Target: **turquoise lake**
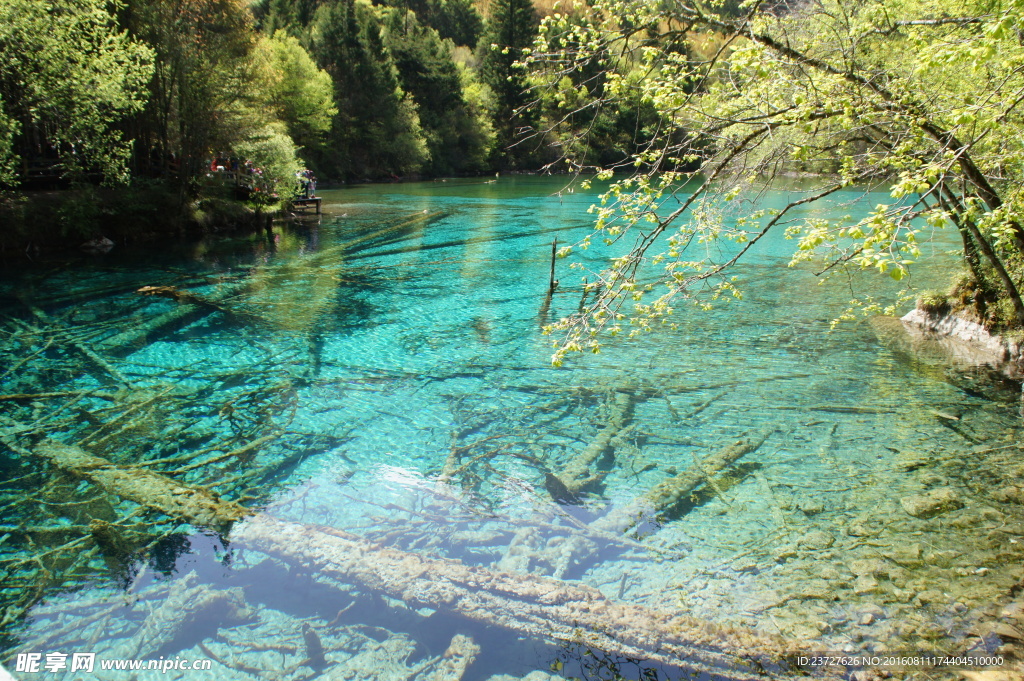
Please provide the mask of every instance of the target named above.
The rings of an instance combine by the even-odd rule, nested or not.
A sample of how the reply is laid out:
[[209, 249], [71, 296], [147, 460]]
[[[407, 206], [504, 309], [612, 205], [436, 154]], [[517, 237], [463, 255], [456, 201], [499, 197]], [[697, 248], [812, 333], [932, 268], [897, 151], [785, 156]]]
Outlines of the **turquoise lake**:
[[[1024, 504], [1020, 386], [925, 342], [914, 355], [892, 320], [865, 319], [828, 329], [855, 293], [893, 294], [894, 283], [869, 274], [819, 287], [813, 266], [787, 267], [794, 242], [770, 236], [735, 272], [744, 297], [704, 312], [679, 304], [676, 328], [632, 340], [608, 339], [601, 352], [551, 367], [552, 341], [540, 328], [580, 309], [582, 274], [557, 261], [558, 289], [546, 300], [552, 239], [571, 244], [588, 233], [594, 193], [564, 190], [563, 178], [516, 177], [365, 186], [323, 191], [323, 214], [276, 224], [274, 236], [212, 238], [154, 252], [117, 247], [108, 254], [9, 266], [0, 277], [0, 618], [0, 663], [19, 679], [325, 679], [482, 680], [617, 679], [740, 678], [783, 672], [708, 670], [662, 652], [588, 646], [583, 624], [575, 643], [514, 608], [535, 585], [591, 590], [656, 617], [682, 615], [771, 639], [846, 653], [889, 651], [997, 654], [1004, 639], [981, 628], [1024, 576]], [[696, 480], [664, 513], [627, 527], [612, 522], [665, 480]], [[938, 234], [915, 285], [946, 288], [956, 235]], [[818, 216], [855, 214], [887, 199], [853, 190], [813, 209]], [[113, 660], [208, 661], [207, 670], [101, 670]], [[586, 489], [568, 494], [555, 482], [583, 452], [596, 452]], [[470, 610], [472, 589], [497, 574], [512, 575], [491, 611]], [[750, 450], [712, 471], [714, 457], [739, 442]], [[93, 671], [70, 670], [74, 653], [96, 653]], [[611, 251], [594, 247], [582, 261], [596, 271]], [[918, 514], [915, 504], [931, 498], [943, 503]], [[224, 514], [240, 510], [236, 523], [207, 520]], [[932, 670], [926, 678], [957, 678], [950, 670]]]

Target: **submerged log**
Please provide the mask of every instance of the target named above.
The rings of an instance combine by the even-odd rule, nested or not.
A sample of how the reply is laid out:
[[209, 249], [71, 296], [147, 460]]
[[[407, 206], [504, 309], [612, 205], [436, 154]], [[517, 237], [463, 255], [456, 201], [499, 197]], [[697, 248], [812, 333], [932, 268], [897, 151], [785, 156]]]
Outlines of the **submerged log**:
[[[471, 638], [463, 634], [456, 634], [434, 669], [430, 670], [422, 676], [422, 681], [460, 681], [464, 678], [466, 671], [481, 652], [481, 647]], [[420, 681], [419, 675], [416, 681]]]
[[693, 465], [678, 475], [662, 481], [641, 497], [626, 505], [614, 510], [604, 517], [593, 523], [593, 527], [605, 531], [626, 532], [637, 526], [649, 522], [657, 523], [657, 516], [678, 504], [712, 476], [734, 463], [746, 454], [757, 451], [775, 429], [766, 429], [758, 434], [738, 440], [722, 450]]
[[797, 669], [793, 661], [802, 648], [799, 644], [740, 628], [723, 627], [695, 618], [656, 611], [642, 606], [612, 602], [596, 589], [540, 576], [499, 572], [376, 546], [356, 536], [332, 529], [279, 520], [263, 514], [237, 524], [232, 534], [232, 544], [267, 554], [288, 564], [307, 566], [322, 580], [346, 585], [352, 583], [403, 601], [412, 608], [443, 609], [488, 626], [496, 626], [533, 637], [580, 645], [596, 650], [714, 674], [717, 678], [756, 679], [763, 668], [779, 673]]
[[143, 286], [135, 291], [142, 295], [168, 298], [184, 305], [190, 305], [203, 308], [209, 308], [211, 312], [219, 312], [228, 317], [251, 323], [258, 323], [266, 321], [253, 314], [238, 311], [226, 306], [219, 300], [210, 299], [200, 295], [178, 289], [172, 286]]
[[217, 299], [204, 299], [207, 304], [198, 304], [194, 302], [183, 302], [177, 307], [154, 318], [143, 324], [134, 326], [103, 341], [103, 350], [112, 355], [122, 357], [129, 355], [162, 337], [217, 311], [221, 300], [247, 286], [247, 281], [233, 283], [222, 287], [222, 295]]
[[158, 654], [173, 652], [180, 639], [184, 636], [200, 637], [204, 634], [212, 635], [221, 627], [232, 626], [251, 620], [255, 615], [254, 610], [245, 603], [243, 590], [239, 587], [218, 590], [208, 585], [201, 583], [196, 573], [192, 571], [172, 584], [168, 592], [159, 605], [153, 608], [137, 632], [125, 645], [123, 651], [126, 656], [155, 658]]
[[[426, 607], [451, 612], [488, 626], [496, 626], [533, 637], [581, 645], [605, 652], [713, 673], [716, 677], [751, 680], [763, 678], [758, 672], [765, 669], [777, 674], [795, 670], [794, 657], [805, 650], [797, 643], [743, 629], [718, 626], [704, 620], [652, 610], [642, 606], [612, 602], [596, 589], [540, 576], [493, 571], [383, 547], [336, 529], [284, 521], [262, 514], [237, 522], [250, 512], [238, 504], [223, 501], [203, 490], [187, 487], [163, 476], [135, 468], [120, 467], [76, 448], [48, 442], [34, 451], [65, 470], [90, 480], [107, 491], [184, 520], [213, 527], [234, 526], [231, 537], [234, 546], [259, 551], [289, 564], [313, 570], [320, 579], [340, 585], [352, 584], [402, 600], [412, 608]], [[232, 600], [231, 593], [222, 597], [202, 592], [202, 604]], [[200, 594], [188, 592], [191, 600]]]
[[[562, 487], [556, 485], [547, 487], [554, 498], [553, 488], [561, 493], [563, 486], [565, 491], [574, 496], [580, 493], [587, 487], [601, 480], [602, 473], [591, 473], [591, 467], [613, 448], [613, 441], [628, 425], [632, 418], [637, 396], [632, 392], [616, 391], [611, 406], [612, 412], [605, 426], [584, 450], [575, 456], [556, 476]], [[561, 501], [556, 496], [554, 501]]]
[[[129, 381], [113, 366], [89, 347], [60, 332], [61, 342], [67, 345], [84, 359], [93, 370], [91, 373], [100, 381], [111, 380], [126, 387], [131, 388]], [[40, 322], [58, 328], [51, 318], [37, 306], [23, 300], [22, 302]]]
[[118, 466], [105, 459], [94, 456], [77, 447], [48, 442], [34, 448], [33, 453], [47, 460], [58, 468], [73, 475], [90, 481], [106, 491], [163, 513], [173, 518], [184, 520], [196, 525], [224, 532], [236, 521], [248, 515], [249, 511], [239, 504], [221, 499], [207, 490], [182, 484], [162, 475], [141, 468]]

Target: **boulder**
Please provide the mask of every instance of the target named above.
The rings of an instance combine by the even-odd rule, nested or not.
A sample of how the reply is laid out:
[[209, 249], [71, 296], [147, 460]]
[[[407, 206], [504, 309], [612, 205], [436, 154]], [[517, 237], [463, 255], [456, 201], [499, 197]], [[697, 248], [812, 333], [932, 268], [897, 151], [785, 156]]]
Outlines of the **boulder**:
[[900, 503], [904, 510], [910, 515], [917, 518], [930, 518], [952, 510], [962, 508], [963, 504], [955, 490], [949, 487], [944, 487], [928, 491], [922, 494], [908, 496], [900, 499]]
[[829, 548], [834, 544], [835, 540], [831, 534], [823, 531], [812, 531], [799, 540], [799, 545], [803, 547], [815, 550], [824, 550]]
[[865, 559], [854, 560], [849, 563], [848, 567], [853, 574], [859, 576], [864, 575], [873, 577], [878, 576], [887, 577], [889, 568], [887, 563], [880, 559], [871, 558]]

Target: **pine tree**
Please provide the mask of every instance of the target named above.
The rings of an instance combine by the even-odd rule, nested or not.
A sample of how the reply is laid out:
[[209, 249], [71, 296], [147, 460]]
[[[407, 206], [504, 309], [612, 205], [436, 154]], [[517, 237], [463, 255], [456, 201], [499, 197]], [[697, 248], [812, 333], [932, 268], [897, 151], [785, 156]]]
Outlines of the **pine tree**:
[[523, 55], [523, 51], [531, 47], [537, 34], [538, 20], [531, 0], [491, 0], [487, 30], [480, 41], [483, 80], [494, 90], [496, 104], [495, 127], [498, 134], [498, 148], [502, 158], [498, 161], [506, 167], [517, 167], [526, 163], [533, 148], [527, 144], [520, 143], [525, 132], [533, 128], [536, 116], [529, 105], [531, 98], [526, 91], [526, 75], [524, 70], [513, 66]]
[[429, 158], [414, 102], [401, 88], [396, 67], [381, 34], [382, 27], [374, 7], [350, 0], [338, 0], [332, 4], [319, 8], [312, 30], [314, 54], [321, 66], [332, 75], [338, 112], [328, 142], [329, 154], [322, 164], [329, 172], [349, 177], [376, 177], [416, 173]]
[[457, 174], [480, 169], [487, 154], [487, 134], [482, 128], [489, 125], [476, 117], [465, 100], [459, 69], [451, 57], [451, 42], [443, 41], [436, 30], [421, 23], [412, 12], [390, 10], [386, 20], [387, 46], [398, 70], [403, 90], [410, 94], [417, 106], [420, 121], [430, 155], [430, 162], [425, 168], [426, 173], [433, 176]]

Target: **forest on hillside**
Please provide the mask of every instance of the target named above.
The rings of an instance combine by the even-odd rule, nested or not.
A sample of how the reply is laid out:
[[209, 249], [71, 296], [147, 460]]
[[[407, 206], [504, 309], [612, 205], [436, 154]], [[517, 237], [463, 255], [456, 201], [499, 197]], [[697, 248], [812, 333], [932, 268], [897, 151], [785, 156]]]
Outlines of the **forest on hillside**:
[[[293, 190], [295, 174], [307, 168], [323, 180], [338, 182], [447, 176], [509, 170], [536, 170], [562, 157], [557, 130], [560, 93], [529, 87], [527, 71], [516, 64], [536, 40], [541, 14], [529, 0], [390, 0], [374, 3], [362, 0], [61, 0], [46, 4], [27, 0], [1, 0], [0, 11], [0, 182], [9, 189], [44, 189], [103, 185], [134, 187], [136, 192], [163, 190], [163, 199], [181, 210], [202, 193], [204, 177], [219, 165], [229, 170], [242, 165], [255, 175], [253, 198], [268, 204]], [[637, 101], [595, 117], [594, 161], [604, 163], [623, 160], [636, 150], [653, 116]]]

